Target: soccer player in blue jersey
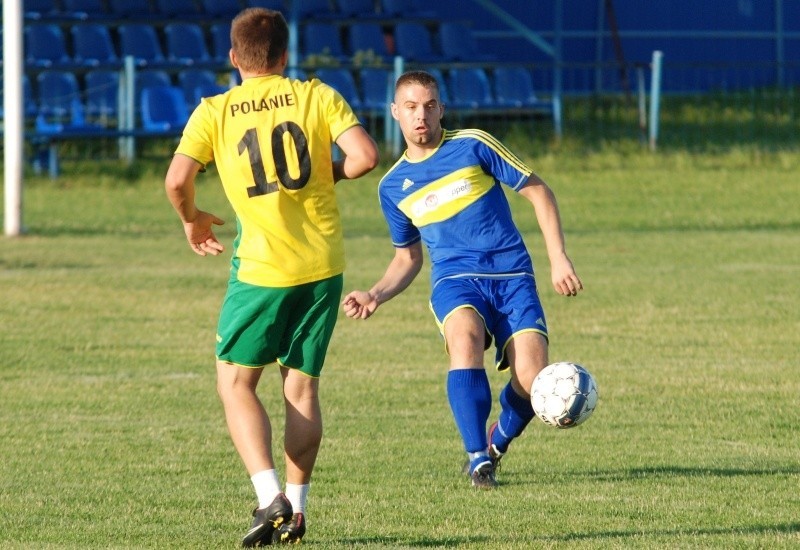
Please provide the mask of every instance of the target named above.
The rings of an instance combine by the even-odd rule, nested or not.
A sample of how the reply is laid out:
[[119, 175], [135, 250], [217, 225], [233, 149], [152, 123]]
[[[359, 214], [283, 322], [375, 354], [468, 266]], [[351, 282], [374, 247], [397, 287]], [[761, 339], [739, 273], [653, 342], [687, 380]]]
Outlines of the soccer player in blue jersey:
[[[451, 362], [446, 382], [449, 403], [469, 459], [464, 468], [475, 488], [488, 489], [496, 488], [495, 468], [514, 438], [519, 436], [534, 416], [530, 400], [530, 388], [535, 377], [548, 363], [548, 331], [535, 280], [532, 260], [513, 221], [510, 208], [500, 183], [507, 186], [531, 202], [544, 239], [551, 268], [551, 281], [557, 293], [573, 297], [584, 287], [566, 252], [559, 211], [554, 194], [547, 184], [492, 135], [477, 129], [447, 131], [440, 126], [444, 111], [435, 77], [421, 70], [404, 73], [396, 82], [392, 115], [399, 123], [408, 149], [379, 182], [379, 199], [396, 252], [383, 276], [367, 291], [351, 291], [343, 300], [344, 313], [354, 319], [367, 319], [378, 307], [407, 288], [423, 265], [422, 242], [427, 248], [432, 262], [430, 304]], [[500, 408], [499, 419], [486, 430], [492, 406], [491, 389], [483, 363], [484, 352], [495, 339], [497, 370], [510, 369], [511, 379], [499, 395]]]

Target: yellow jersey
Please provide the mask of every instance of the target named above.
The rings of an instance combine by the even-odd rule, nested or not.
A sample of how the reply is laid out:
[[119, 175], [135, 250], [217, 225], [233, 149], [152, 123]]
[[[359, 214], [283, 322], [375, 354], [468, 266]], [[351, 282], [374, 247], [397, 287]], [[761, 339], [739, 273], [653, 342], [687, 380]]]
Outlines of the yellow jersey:
[[214, 160], [227, 197], [236, 213], [238, 234], [235, 240], [232, 261], [232, 276], [243, 282], [260, 286], [287, 287], [316, 281], [340, 274], [344, 271], [344, 248], [340, 217], [335, 196], [332, 163], [332, 144], [344, 131], [360, 123], [350, 107], [340, 94], [319, 80], [301, 81], [276, 75], [244, 79], [242, 84], [221, 95], [203, 99], [193, 112], [185, 128], [176, 152], [194, 159], [204, 166]]

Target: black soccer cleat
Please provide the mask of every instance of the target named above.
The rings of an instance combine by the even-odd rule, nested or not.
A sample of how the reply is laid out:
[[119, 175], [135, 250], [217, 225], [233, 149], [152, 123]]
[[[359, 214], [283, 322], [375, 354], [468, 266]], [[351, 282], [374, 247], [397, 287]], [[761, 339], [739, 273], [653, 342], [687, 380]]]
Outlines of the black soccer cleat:
[[271, 544], [273, 533], [286, 522], [292, 518], [292, 508], [291, 504], [284, 493], [279, 493], [275, 498], [270, 505], [264, 508], [258, 508], [253, 511], [254, 518], [250, 529], [244, 537], [242, 541], [242, 547], [257, 547]]
[[306, 524], [303, 512], [294, 514], [289, 522], [282, 525], [272, 533], [272, 544], [299, 544], [306, 531]]
[[[500, 462], [505, 453], [500, 451], [492, 442], [492, 436], [497, 427], [498, 423], [494, 422], [490, 427], [488, 431], [487, 438], [488, 442], [487, 453], [495, 470], [500, 470]], [[469, 476], [471, 474], [470, 461], [466, 460], [462, 467], [462, 474]]]
[[495, 468], [490, 459], [487, 461], [477, 465], [470, 475], [472, 484], [472, 486], [478, 489], [490, 490], [495, 488], [499, 485], [495, 478]]

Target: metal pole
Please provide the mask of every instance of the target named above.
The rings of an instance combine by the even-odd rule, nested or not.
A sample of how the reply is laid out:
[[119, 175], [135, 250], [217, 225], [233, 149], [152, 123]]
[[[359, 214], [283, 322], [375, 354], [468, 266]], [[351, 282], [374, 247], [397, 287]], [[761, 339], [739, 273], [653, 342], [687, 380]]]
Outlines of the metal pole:
[[394, 70], [388, 73], [387, 78], [388, 79], [386, 93], [384, 113], [384, 134], [383, 139], [387, 146], [391, 143], [394, 121], [391, 112], [391, 104], [394, 98], [394, 84], [396, 81], [398, 76]]
[[297, 78], [300, 59], [299, 49], [299, 27], [298, 2], [294, 1], [291, 4], [288, 23], [289, 29], [288, 56], [288, 64], [289, 68], [288, 75], [291, 78]]
[[650, 112], [649, 129], [649, 140], [650, 150], [655, 152], [658, 136], [659, 112], [661, 88], [661, 77], [663, 52], [657, 50], [653, 52], [651, 70], [652, 71], [651, 82]]
[[563, 42], [563, 4], [562, 0], [557, 0], [555, 4], [555, 18], [554, 25], [555, 34], [553, 51], [554, 63], [554, 86], [552, 102], [555, 137], [560, 142], [563, 136], [562, 119], [563, 67], [563, 52], [562, 48]]
[[775, 40], [777, 71], [777, 85], [781, 88], [785, 86], [785, 40], [784, 27], [783, 4], [783, 0], [775, 0]]
[[605, 17], [606, 12], [604, 8], [604, 0], [597, 0], [597, 24], [595, 34], [595, 94], [600, 95], [603, 90], [603, 74], [602, 70], [603, 60], [603, 52]]
[[[399, 125], [390, 114], [386, 121], [392, 123], [391, 132], [391, 149], [393, 157], [399, 157], [401, 150], [401, 138]], [[394, 81], [396, 81], [404, 71], [404, 59], [400, 56], [396, 56], [394, 59]]]
[[23, 83], [22, 60], [23, 45], [22, 34], [23, 24], [22, 0], [6, 0], [3, 4], [3, 33], [4, 141], [4, 230], [6, 236], [19, 236], [22, 231], [22, 189], [24, 136], [23, 101]]
[[639, 118], [640, 138], [640, 142], [643, 143], [646, 141], [647, 129], [647, 118], [646, 95], [645, 70], [643, 66], [639, 65], [636, 70], [637, 78], [637, 86], [638, 106]]
[[[123, 84], [121, 84], [124, 96], [124, 109], [120, 115], [124, 121], [123, 130], [132, 131], [135, 127], [136, 114], [135, 107], [135, 84], [136, 74], [134, 57], [129, 55], [124, 57], [124, 73]], [[135, 139], [131, 134], [124, 138], [123, 153], [123, 158], [129, 163], [133, 162], [135, 155]]]

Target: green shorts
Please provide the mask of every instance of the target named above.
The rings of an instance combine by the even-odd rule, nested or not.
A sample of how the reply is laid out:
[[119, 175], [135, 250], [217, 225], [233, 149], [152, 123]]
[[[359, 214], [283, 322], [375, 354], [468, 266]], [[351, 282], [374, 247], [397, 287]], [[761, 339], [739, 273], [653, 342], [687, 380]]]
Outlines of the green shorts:
[[222, 306], [217, 331], [216, 357], [220, 360], [246, 367], [260, 367], [276, 362], [285, 367], [296, 369], [312, 377], [319, 377], [337, 318], [343, 285], [343, 275], [338, 275], [327, 279], [292, 287], [281, 288], [256, 286], [234, 280], [230, 281]]

